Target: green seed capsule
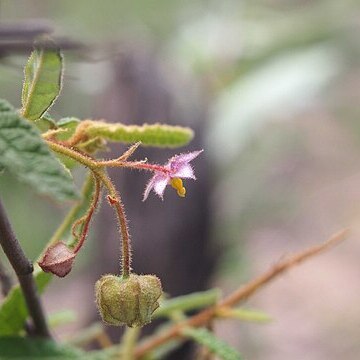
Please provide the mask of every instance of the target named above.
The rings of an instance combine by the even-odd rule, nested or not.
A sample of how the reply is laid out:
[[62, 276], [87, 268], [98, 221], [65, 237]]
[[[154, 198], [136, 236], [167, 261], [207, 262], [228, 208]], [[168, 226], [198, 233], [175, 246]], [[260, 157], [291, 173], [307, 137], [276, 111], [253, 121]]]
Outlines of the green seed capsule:
[[152, 314], [159, 306], [158, 301], [162, 293], [161, 282], [155, 275], [141, 275], [131, 274], [128, 278], [124, 278], [113, 275], [104, 275], [97, 281], [95, 286], [96, 298], [96, 303], [102, 318], [105, 323], [116, 326], [125, 325], [132, 327], [141, 327], [150, 322]]

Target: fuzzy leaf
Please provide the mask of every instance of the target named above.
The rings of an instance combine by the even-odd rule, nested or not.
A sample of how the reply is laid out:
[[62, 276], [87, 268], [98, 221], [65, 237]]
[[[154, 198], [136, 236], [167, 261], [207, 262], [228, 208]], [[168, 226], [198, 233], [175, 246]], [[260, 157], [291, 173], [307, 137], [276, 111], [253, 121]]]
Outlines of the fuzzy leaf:
[[193, 137], [193, 132], [190, 128], [177, 126], [173, 126], [161, 124], [145, 124], [141, 126], [136, 125], [110, 124], [98, 121], [94, 121], [86, 128], [86, 133], [90, 138], [99, 137], [115, 142], [130, 143], [141, 141], [142, 145], [173, 148], [186, 145], [190, 142]]
[[153, 318], [157, 318], [171, 315], [175, 311], [181, 311], [183, 312], [200, 309], [209, 306], [214, 305], [218, 300], [220, 296], [220, 291], [217, 289], [212, 289], [207, 291], [199, 292], [173, 298], [162, 302], [160, 307], [154, 312]]
[[24, 72], [25, 76], [22, 93], [22, 108], [21, 112], [23, 116], [29, 120], [35, 120], [40, 119], [45, 112], [51, 107], [60, 92], [62, 83], [63, 61], [60, 51], [54, 44], [48, 41], [47, 49], [42, 48], [40, 44], [35, 46], [35, 50], [31, 54], [25, 67]]
[[0, 111], [0, 165], [24, 182], [32, 186], [41, 193], [53, 195], [59, 200], [72, 200], [77, 198], [76, 190], [71, 175], [50, 151], [45, 143], [42, 139], [39, 132], [36, 127], [24, 119], [13, 110], [11, 111]]
[[[0, 309], [0, 336], [5, 336], [18, 335], [23, 329], [25, 321], [28, 315], [28, 313], [24, 298], [19, 286], [15, 285], [11, 290], [5, 299], [2, 303]], [[43, 272], [42, 270], [37, 270], [34, 277], [39, 293], [41, 293], [49, 282], [52, 276]]]
[[41, 118], [35, 121], [35, 124], [37, 127], [41, 132], [45, 132], [51, 129], [55, 129], [56, 128], [56, 124], [54, 120], [46, 113], [41, 117]]
[[206, 347], [209, 351], [216, 355], [220, 358], [224, 360], [241, 360], [242, 356], [238, 353], [236, 349], [233, 348], [229, 345], [220, 339], [216, 337], [213, 333], [204, 328], [185, 328], [182, 332], [182, 334], [192, 339], [201, 345]]
[[57, 127], [68, 131], [61, 133], [57, 134], [57, 139], [62, 140], [67, 140], [72, 135], [73, 135], [77, 127], [80, 123], [80, 120], [74, 117], [68, 117], [60, 119], [57, 123], [56, 122]]
[[0, 359], [27, 359], [31, 360], [40, 359], [60, 359], [64, 360], [71, 359], [80, 359], [87, 358], [86, 353], [80, 350], [71, 347], [58, 344], [51, 340], [35, 338], [9, 337], [0, 338]]

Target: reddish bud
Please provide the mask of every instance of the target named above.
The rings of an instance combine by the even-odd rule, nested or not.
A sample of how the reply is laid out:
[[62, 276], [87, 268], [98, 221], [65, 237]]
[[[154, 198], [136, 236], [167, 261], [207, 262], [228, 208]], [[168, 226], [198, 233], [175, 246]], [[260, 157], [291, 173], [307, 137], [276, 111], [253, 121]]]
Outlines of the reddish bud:
[[45, 253], [42, 259], [38, 263], [44, 272], [49, 272], [60, 277], [64, 277], [71, 271], [73, 262], [76, 255], [73, 251], [69, 249], [67, 245], [62, 242], [58, 242], [58, 243], [48, 248]]

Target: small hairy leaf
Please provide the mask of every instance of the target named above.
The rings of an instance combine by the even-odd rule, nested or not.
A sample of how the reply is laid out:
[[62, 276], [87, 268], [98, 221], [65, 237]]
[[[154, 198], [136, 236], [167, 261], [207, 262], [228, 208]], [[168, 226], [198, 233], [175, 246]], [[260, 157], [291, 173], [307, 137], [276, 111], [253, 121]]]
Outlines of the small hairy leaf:
[[61, 89], [63, 66], [63, 60], [59, 49], [57, 49], [55, 45], [49, 41], [46, 45], [46, 49], [39, 44], [35, 46], [35, 50], [31, 54], [25, 67], [24, 72], [25, 76], [22, 93], [22, 108], [21, 112], [24, 117], [30, 120], [35, 120], [40, 119], [45, 112], [50, 108], [59, 94]]
[[177, 126], [173, 126], [161, 124], [145, 124], [141, 126], [133, 125], [113, 124], [109, 124], [102, 122], [97, 122], [93, 121], [86, 129], [86, 133], [90, 138], [97, 137], [101, 137], [107, 140], [125, 143], [133, 143], [141, 141], [142, 145], [161, 147], [168, 147], [172, 148], [182, 146], [188, 144], [193, 137], [193, 132], [190, 128]]
[[28, 359], [32, 360], [41, 359], [60, 359], [64, 360], [71, 359], [82, 359], [87, 358], [86, 353], [73, 347], [61, 345], [51, 340], [36, 338], [8, 337], [0, 338], [0, 359]]
[[229, 345], [220, 339], [216, 337], [213, 333], [204, 328], [187, 328], [182, 331], [182, 334], [192, 339], [201, 345], [205, 346], [209, 351], [215, 354], [220, 358], [224, 360], [241, 360], [242, 356], [238, 353], [236, 349], [233, 348]]
[[41, 137], [39, 132], [34, 125], [24, 119], [13, 110], [9, 111], [0, 111], [0, 167], [4, 167], [8, 171], [15, 175], [22, 181], [32, 186], [41, 193], [53, 195], [59, 200], [72, 200], [77, 198], [76, 190], [70, 173], [57, 159], [50, 151], [48, 147]]
[[56, 124], [54, 120], [46, 113], [41, 117], [41, 118], [35, 121], [35, 124], [37, 127], [41, 132], [45, 132], [49, 130], [54, 129], [56, 128]]
[[243, 321], [256, 322], [264, 323], [268, 322], [272, 320], [270, 316], [267, 314], [258, 310], [254, 310], [241, 308], [220, 308], [217, 312], [217, 316], [226, 318], [230, 318], [239, 320]]
[[[0, 309], [0, 336], [5, 336], [18, 335], [23, 329], [25, 321], [28, 315], [28, 313], [24, 298], [20, 288], [17, 284], [11, 290], [5, 299], [2, 303]], [[42, 270], [37, 270], [34, 277], [39, 293], [41, 293], [50, 281], [52, 276], [43, 272]], [[1, 344], [0, 349], [2, 349]]]
[[214, 305], [218, 300], [220, 296], [220, 291], [217, 289], [212, 289], [207, 291], [199, 292], [177, 297], [167, 300], [163, 301], [158, 309], [154, 313], [153, 318], [157, 318], [171, 315], [175, 311], [181, 311], [183, 312], [200, 309], [209, 306]]

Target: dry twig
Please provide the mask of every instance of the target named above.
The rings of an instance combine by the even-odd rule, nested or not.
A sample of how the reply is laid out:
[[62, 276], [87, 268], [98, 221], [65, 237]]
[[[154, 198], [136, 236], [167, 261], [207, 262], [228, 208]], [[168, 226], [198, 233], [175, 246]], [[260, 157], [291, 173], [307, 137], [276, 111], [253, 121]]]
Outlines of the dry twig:
[[174, 325], [162, 333], [157, 336], [152, 338], [138, 346], [135, 352], [136, 358], [140, 358], [145, 354], [159, 346], [175, 338], [182, 336], [182, 330], [186, 327], [198, 327], [203, 326], [216, 317], [216, 313], [220, 307], [231, 307], [248, 298], [265, 285], [289, 269], [298, 264], [329, 249], [338, 244], [346, 238], [349, 231], [346, 229], [335, 234], [322, 244], [316, 245], [296, 254], [287, 257], [276, 264], [269, 270], [241, 287], [221, 301], [217, 305], [210, 308], [206, 309], [182, 322]]

